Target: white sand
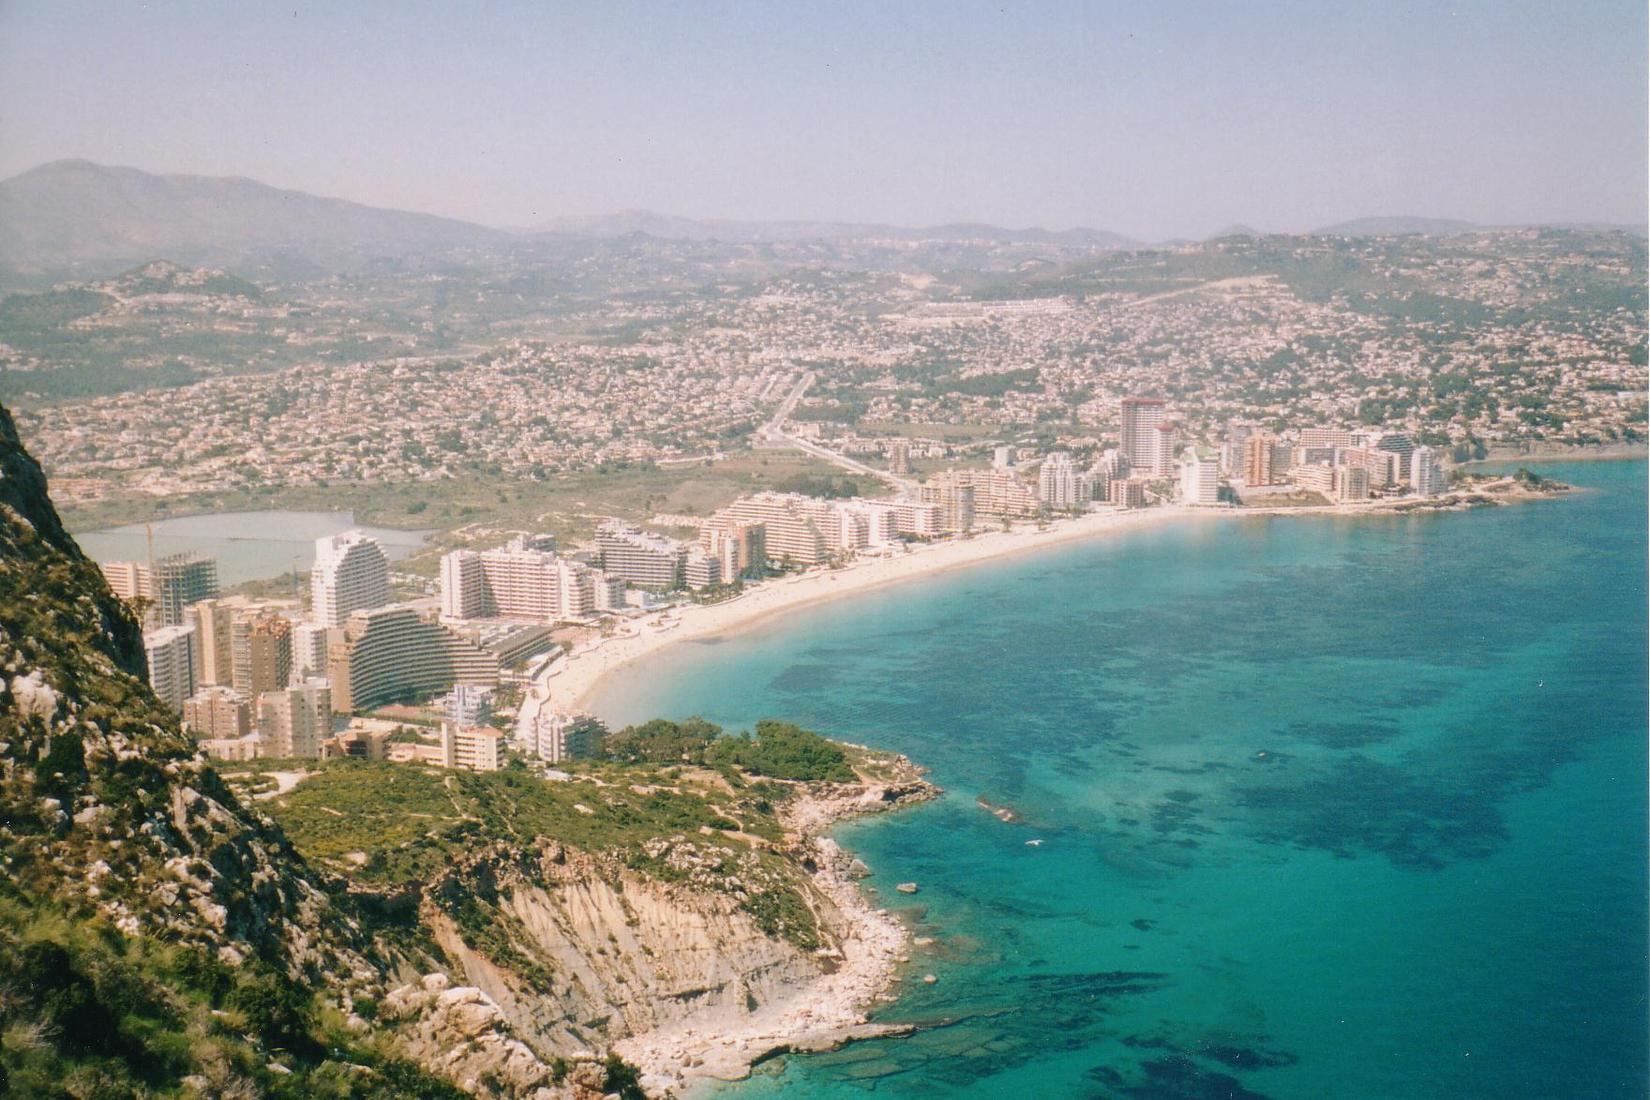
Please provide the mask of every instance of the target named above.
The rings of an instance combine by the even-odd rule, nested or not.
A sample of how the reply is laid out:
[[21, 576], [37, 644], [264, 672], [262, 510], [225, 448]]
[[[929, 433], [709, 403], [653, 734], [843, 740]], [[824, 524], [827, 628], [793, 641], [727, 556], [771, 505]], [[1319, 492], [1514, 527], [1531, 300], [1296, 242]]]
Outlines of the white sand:
[[815, 603], [1059, 543], [1169, 523], [1256, 515], [1257, 509], [1208, 509], [1160, 507], [1146, 509], [1098, 512], [1037, 527], [1031, 524], [957, 540], [914, 546], [891, 557], [868, 557], [836, 570], [820, 568], [805, 573], [763, 581], [737, 597], [718, 604], [674, 609], [627, 624], [625, 633], [575, 651], [540, 682], [548, 688], [548, 703], [555, 710], [589, 710], [603, 680], [616, 670], [672, 644], [734, 631], [766, 618]]
[[[626, 623], [619, 634], [574, 651], [540, 679], [523, 705], [536, 711], [541, 703], [559, 711], [591, 710], [604, 679], [616, 670], [672, 644], [731, 632], [769, 617], [823, 601], [1056, 544], [1146, 528], [1174, 522], [1210, 522], [1268, 516], [1337, 516], [1376, 515], [1415, 506], [1414, 498], [1391, 498], [1351, 504], [1277, 507], [1207, 507], [1163, 506], [1132, 510], [1103, 510], [1042, 525], [1025, 523], [1009, 531], [998, 531], [930, 544], [914, 544], [888, 557], [865, 557], [839, 569], [816, 568], [805, 573], [762, 581], [737, 597], [718, 604], [671, 609]], [[1427, 500], [1429, 508], [1448, 507], [1456, 492]], [[1504, 503], [1529, 498], [1523, 493], [1509, 493]]]

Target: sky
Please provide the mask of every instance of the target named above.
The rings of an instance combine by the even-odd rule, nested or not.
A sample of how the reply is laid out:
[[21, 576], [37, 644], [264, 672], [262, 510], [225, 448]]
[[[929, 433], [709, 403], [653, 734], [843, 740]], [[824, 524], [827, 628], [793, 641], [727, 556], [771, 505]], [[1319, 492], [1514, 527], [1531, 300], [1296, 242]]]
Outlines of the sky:
[[1149, 240], [1203, 236], [1239, 223], [1269, 231], [1300, 231], [1364, 215], [1423, 215], [1498, 224], [1550, 221], [1646, 221], [1647, 19], [1645, 2], [1437, 3], [1285, 2], [1017, 3], [928, 2], [460, 3], [80, 3], [75, 0], [0, 0], [0, 178], [67, 156], [161, 172], [247, 176], [273, 185], [504, 226], [530, 226], [554, 217], [644, 209], [691, 217], [1101, 227]]

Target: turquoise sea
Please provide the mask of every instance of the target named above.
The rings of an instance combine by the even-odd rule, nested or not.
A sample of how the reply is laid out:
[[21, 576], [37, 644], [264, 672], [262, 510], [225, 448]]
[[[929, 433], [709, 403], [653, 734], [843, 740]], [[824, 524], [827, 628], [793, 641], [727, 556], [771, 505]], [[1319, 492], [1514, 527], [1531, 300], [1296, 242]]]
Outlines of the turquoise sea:
[[[600, 711], [614, 720], [697, 713], [733, 727], [780, 715], [836, 736], [911, 754], [949, 791], [943, 801], [839, 831], [876, 872], [867, 885], [936, 944], [916, 950], [899, 999], [880, 1016], [931, 1025], [913, 1036], [765, 1064], [729, 1098], [995, 1097], [1214, 1098], [1644, 1097], [1647, 1071], [1646, 750], [1646, 464], [1630, 462], [1541, 462], [1536, 468], [1589, 489], [1572, 497], [1460, 514], [1348, 519], [1300, 517], [1167, 526], [990, 564], [802, 611], [721, 641], [683, 645], [609, 682]], [[1006, 824], [975, 805], [980, 796], [1022, 817]]]

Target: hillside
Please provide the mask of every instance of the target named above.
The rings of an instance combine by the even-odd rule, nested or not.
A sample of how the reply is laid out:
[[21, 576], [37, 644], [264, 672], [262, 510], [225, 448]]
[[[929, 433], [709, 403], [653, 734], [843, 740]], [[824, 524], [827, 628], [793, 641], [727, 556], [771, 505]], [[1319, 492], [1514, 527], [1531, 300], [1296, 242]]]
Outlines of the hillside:
[[48, 163], [0, 183], [0, 256], [11, 270], [24, 273], [107, 274], [161, 254], [189, 264], [237, 265], [250, 258], [294, 257], [331, 266], [355, 266], [376, 258], [392, 258], [487, 245], [506, 235], [480, 226], [434, 216], [383, 209], [276, 188], [249, 179], [152, 174], [131, 168], [102, 166], [78, 159]]
[[60, 524], [39, 467], [20, 445], [9, 412], [0, 406], [0, 868], [0, 1093], [19, 1096], [534, 1097], [642, 1096], [636, 1072], [610, 1052], [632, 1050], [654, 1088], [694, 1075], [672, 1033], [741, 1037], [698, 1060], [735, 1075], [760, 1053], [805, 1038], [835, 1043], [860, 1032], [863, 1006], [886, 979], [903, 937], [852, 890], [846, 857], [816, 831], [837, 814], [886, 808], [932, 793], [905, 762], [849, 751], [785, 724], [761, 724], [754, 739], [724, 737], [709, 725], [653, 725], [617, 743], [626, 760], [593, 765], [571, 781], [551, 782], [519, 766], [490, 776], [338, 761], [254, 810], [264, 780], [255, 768], [235, 778], [242, 796], [202, 759], [146, 686], [139, 627]]
[[1463, 220], [1409, 216], [1372, 216], [1354, 219], [1314, 230], [1312, 235], [1327, 236], [1372, 237], [1408, 235], [1449, 236], [1472, 232], [1484, 227]]

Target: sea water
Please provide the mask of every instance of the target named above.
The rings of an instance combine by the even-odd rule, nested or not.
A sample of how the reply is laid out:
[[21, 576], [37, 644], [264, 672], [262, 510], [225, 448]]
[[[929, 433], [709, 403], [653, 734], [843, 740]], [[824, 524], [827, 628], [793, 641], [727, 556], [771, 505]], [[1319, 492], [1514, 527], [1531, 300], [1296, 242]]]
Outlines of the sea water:
[[[866, 887], [925, 937], [882, 1019], [920, 1024], [917, 1034], [766, 1064], [729, 1097], [1509, 1097], [1643, 1097], [1646, 1079], [1646, 464], [1630, 462], [1540, 463], [1539, 470], [1586, 488], [1573, 496], [1463, 513], [1349, 518], [1306, 516], [1164, 526], [1045, 550], [807, 609], [722, 640], [676, 646], [608, 682], [600, 709], [613, 720], [698, 714], [735, 728], [772, 715], [916, 758], [949, 793], [938, 803], [842, 827], [837, 835], [875, 870]], [[1006, 823], [976, 800], [1017, 813]]]

